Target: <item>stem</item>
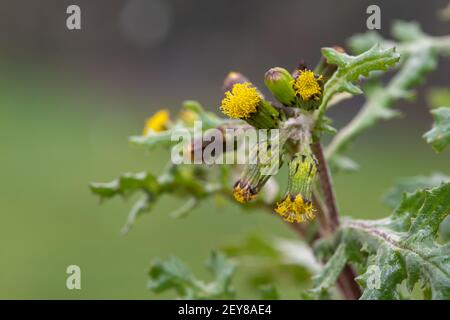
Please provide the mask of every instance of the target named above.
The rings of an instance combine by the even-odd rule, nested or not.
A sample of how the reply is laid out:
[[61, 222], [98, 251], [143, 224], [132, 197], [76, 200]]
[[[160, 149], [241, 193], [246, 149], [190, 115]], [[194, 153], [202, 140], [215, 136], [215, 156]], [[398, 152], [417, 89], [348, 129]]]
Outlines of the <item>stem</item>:
[[322, 189], [325, 203], [328, 210], [330, 221], [330, 226], [332, 231], [336, 230], [339, 225], [339, 216], [334, 192], [332, 184], [331, 176], [325, 158], [321, 144], [317, 142], [312, 144], [311, 148], [319, 164], [318, 172], [320, 184]]
[[[335, 196], [330, 172], [326, 162], [322, 147], [319, 141], [311, 145], [311, 148], [319, 164], [319, 179], [329, 219], [331, 231], [335, 232], [339, 226], [339, 213], [337, 208]], [[354, 279], [355, 279], [356, 275], [354, 271], [350, 265], [346, 265], [343, 270], [338, 280], [337, 284], [343, 296], [347, 299], [359, 299], [362, 293], [360, 288]]]

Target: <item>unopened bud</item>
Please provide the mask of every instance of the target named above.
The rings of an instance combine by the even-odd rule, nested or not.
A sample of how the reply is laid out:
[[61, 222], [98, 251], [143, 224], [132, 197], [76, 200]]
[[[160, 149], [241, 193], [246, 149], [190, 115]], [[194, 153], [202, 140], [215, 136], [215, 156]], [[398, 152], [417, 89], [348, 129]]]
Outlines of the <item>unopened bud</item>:
[[290, 73], [286, 69], [278, 67], [274, 67], [267, 71], [265, 75], [265, 84], [279, 102], [286, 106], [290, 106], [295, 105], [297, 100], [295, 92], [292, 86], [292, 83], [294, 80]]

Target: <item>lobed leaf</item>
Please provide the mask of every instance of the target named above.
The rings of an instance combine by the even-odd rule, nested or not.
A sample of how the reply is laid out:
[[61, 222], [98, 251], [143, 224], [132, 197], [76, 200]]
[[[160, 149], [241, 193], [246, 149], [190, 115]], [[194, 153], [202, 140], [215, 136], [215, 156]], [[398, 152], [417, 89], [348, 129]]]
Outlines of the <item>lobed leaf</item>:
[[396, 53], [394, 48], [386, 49], [382, 49], [379, 45], [374, 45], [372, 48], [357, 56], [352, 56], [338, 51], [332, 48], [323, 48], [322, 53], [329, 63], [339, 66], [333, 76], [326, 82], [324, 90], [324, 96], [325, 104], [335, 94], [339, 92], [347, 92], [353, 94], [358, 94], [362, 93], [361, 89], [353, 84], [353, 82], [358, 81], [362, 77], [368, 77], [371, 71], [386, 71], [396, 64], [400, 60], [400, 55]]
[[162, 194], [168, 193], [186, 200], [182, 206], [171, 213], [171, 217], [178, 218], [183, 217], [198, 205], [199, 200], [214, 194], [223, 189], [223, 186], [218, 183], [210, 183], [207, 178], [215, 179], [214, 175], [206, 175], [206, 169], [196, 166], [176, 166], [171, 164], [159, 177], [157, 177], [148, 172], [130, 173], [123, 174], [118, 178], [112, 181], [104, 183], [93, 182], [89, 185], [92, 192], [98, 195], [102, 199], [109, 199], [118, 196], [128, 197], [136, 193], [142, 193], [141, 197], [134, 204], [128, 215], [127, 221], [122, 229], [122, 233], [126, 233], [129, 231], [136, 220], [142, 213], [150, 212], [153, 206]]
[[[441, 244], [437, 242], [438, 229], [443, 220], [450, 214], [450, 181], [434, 188], [419, 190], [412, 194], [404, 194], [402, 202], [389, 218], [371, 221], [363, 220], [346, 220], [336, 236], [326, 240], [328, 244], [333, 242], [336, 249], [318, 279], [325, 279], [317, 284], [317, 288], [329, 288], [329, 282], [335, 278], [335, 272], [340, 269], [343, 264], [350, 262], [357, 263], [363, 271], [358, 280], [364, 288], [362, 299], [397, 299], [401, 297], [399, 286], [405, 281], [408, 289], [412, 291], [413, 287], [418, 283], [424, 291], [429, 292], [432, 299], [450, 299], [450, 244]], [[324, 253], [330, 253], [328, 248]], [[317, 248], [326, 247], [318, 245]]]
[[333, 157], [340, 155], [352, 140], [360, 133], [374, 125], [380, 120], [388, 120], [399, 115], [397, 111], [391, 109], [397, 100], [401, 98], [409, 98], [412, 94], [411, 89], [423, 81], [426, 75], [436, 67], [437, 57], [433, 50], [428, 49], [409, 56], [403, 63], [400, 70], [390, 81], [386, 87], [377, 86], [373, 86], [367, 96], [366, 101], [356, 116], [343, 128], [338, 132], [327, 148], [326, 153], [327, 158], [334, 163]]

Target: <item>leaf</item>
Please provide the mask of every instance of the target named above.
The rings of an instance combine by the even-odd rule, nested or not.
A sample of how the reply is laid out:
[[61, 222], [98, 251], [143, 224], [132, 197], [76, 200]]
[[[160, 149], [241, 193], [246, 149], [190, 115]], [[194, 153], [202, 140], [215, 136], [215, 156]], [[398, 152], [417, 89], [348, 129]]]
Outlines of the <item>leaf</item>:
[[314, 279], [314, 287], [311, 291], [315, 293], [321, 294], [331, 288], [337, 280], [342, 270], [345, 266], [347, 262], [348, 258], [345, 243], [341, 243], [337, 248], [335, 252], [331, 258], [326, 264], [322, 270]]
[[433, 128], [429, 131], [425, 133], [423, 137], [426, 139], [427, 143], [430, 143], [435, 150], [435, 151], [440, 152], [444, 150], [450, 143], [450, 107], [443, 107], [432, 110], [431, 112], [435, 121]]
[[[361, 266], [363, 272], [358, 279], [364, 288], [362, 299], [396, 299], [401, 297], [399, 286], [405, 281], [410, 292], [416, 283], [420, 284], [423, 290], [430, 294], [431, 299], [450, 299], [450, 244], [441, 244], [436, 241], [439, 227], [442, 222], [450, 213], [450, 183], [447, 182], [435, 188], [416, 191], [412, 194], [404, 194], [402, 202], [389, 218], [378, 220], [345, 220], [337, 235], [325, 241], [333, 244], [337, 249], [328, 262], [333, 265], [325, 267], [318, 279], [326, 279], [324, 287], [328, 286], [330, 280], [334, 279], [334, 270], [338, 270], [343, 263], [354, 262]], [[344, 255], [342, 247], [346, 249]]]
[[397, 100], [412, 98], [414, 94], [411, 89], [423, 82], [427, 74], [437, 67], [437, 55], [450, 53], [450, 36], [434, 37], [424, 34], [416, 23], [399, 21], [394, 24], [392, 32], [403, 43], [397, 43], [383, 39], [377, 32], [370, 32], [353, 36], [349, 42], [350, 48], [356, 53], [360, 53], [372, 46], [378, 45], [385, 48], [396, 46], [402, 57], [400, 70], [384, 88], [379, 85], [367, 93], [367, 100], [358, 113], [350, 122], [336, 134], [326, 151], [326, 158], [333, 163], [333, 156], [342, 156], [342, 152], [356, 136], [373, 125], [380, 120], [388, 120], [400, 114], [396, 111], [391, 109]]
[[429, 176], [419, 176], [404, 178], [398, 181], [395, 186], [388, 190], [383, 197], [383, 202], [387, 204], [392, 209], [397, 207], [401, 201], [404, 193], [409, 193], [413, 192], [418, 189], [423, 189], [430, 188], [438, 186], [442, 183], [450, 182], [450, 176], [445, 175], [441, 173], [434, 173]]
[[184, 216], [199, 204], [199, 200], [212, 195], [223, 189], [223, 186], [217, 183], [210, 183], [206, 178], [216, 179], [214, 175], [206, 175], [205, 168], [194, 166], [177, 166], [170, 164], [160, 176], [156, 177], [149, 172], [129, 173], [122, 174], [119, 178], [110, 182], [102, 183], [91, 183], [90, 188], [92, 192], [98, 195], [103, 199], [109, 199], [115, 196], [119, 196], [128, 197], [139, 191], [142, 195], [133, 206], [128, 215], [127, 221], [122, 230], [122, 234], [128, 233], [136, 220], [142, 213], [150, 212], [154, 204], [162, 194], [168, 193], [186, 199], [184, 205], [171, 213], [171, 217], [178, 218]]
[[352, 56], [338, 51], [332, 48], [323, 48], [322, 53], [329, 63], [337, 65], [338, 68], [331, 78], [326, 82], [324, 89], [324, 100], [328, 101], [333, 95], [339, 92], [347, 92], [353, 94], [357, 94], [362, 93], [361, 89], [355, 86], [353, 82], [358, 81], [362, 77], [368, 77], [370, 72], [375, 71], [386, 71], [397, 63], [400, 58], [400, 54], [396, 53], [394, 48], [386, 49], [381, 49], [378, 45], [374, 45], [372, 48], [357, 56]]
[[435, 52], [431, 49], [427, 49], [410, 56], [404, 61], [399, 72], [392, 78], [386, 87], [372, 87], [365, 103], [355, 117], [343, 128], [337, 133], [327, 148], [326, 153], [327, 157], [331, 162], [336, 155], [342, 155], [342, 153], [352, 140], [359, 134], [372, 126], [380, 120], [388, 120], [399, 115], [397, 111], [391, 109], [398, 99], [411, 97], [412, 93], [409, 90], [420, 83], [424, 79], [426, 75], [436, 67], [437, 59]]
[[317, 116], [319, 127], [322, 120], [323, 115], [327, 108], [328, 103], [333, 96], [338, 93], [345, 92], [352, 94], [359, 94], [363, 91], [353, 83], [357, 81], [362, 77], [369, 77], [370, 73], [376, 71], [385, 71], [394, 66], [400, 60], [400, 55], [395, 52], [395, 48], [383, 49], [378, 45], [374, 45], [372, 48], [356, 56], [352, 56], [338, 51], [332, 48], [323, 48], [322, 53], [328, 63], [337, 65], [337, 69], [333, 75], [325, 84], [323, 98]]
[[141, 214], [149, 212], [156, 201], [156, 197], [155, 197], [150, 194], [144, 194], [142, 197], [137, 200], [131, 209], [128, 215], [127, 220], [124, 226], [122, 227], [121, 232], [122, 235], [126, 235], [130, 230], [134, 224], [136, 220]]
[[228, 255], [237, 259], [241, 268], [245, 271], [249, 270], [249, 275], [246, 280], [246, 284], [259, 294], [263, 296], [263, 288], [271, 287], [271, 284], [281, 287], [298, 290], [299, 287], [306, 289], [310, 287], [311, 283], [311, 276], [319, 272], [322, 266], [314, 256], [312, 249], [305, 243], [301, 241], [288, 239], [279, 239], [256, 234], [252, 234], [242, 241], [234, 245], [229, 245], [224, 248], [224, 252]]
[[231, 287], [231, 280], [235, 270], [235, 265], [222, 254], [213, 251], [207, 264], [208, 270], [212, 273], [213, 279], [211, 282], [205, 282], [196, 278], [185, 265], [175, 257], [171, 257], [165, 260], [156, 259], [153, 263], [149, 272], [149, 289], [157, 294], [171, 289], [175, 290], [179, 298], [184, 299], [229, 299], [234, 296], [234, 292]]
[[131, 136], [129, 139], [130, 143], [137, 146], [142, 146], [147, 148], [151, 150], [157, 147], [169, 147], [174, 145], [180, 143], [180, 140], [174, 138], [183, 137], [191, 137], [193, 134], [193, 129], [184, 127], [180, 122], [172, 128], [162, 132], [158, 132], [145, 136]]
[[104, 183], [100, 183], [96, 182], [90, 183], [89, 187], [93, 193], [98, 195], [102, 198], [111, 198], [117, 195], [126, 196], [132, 194], [136, 191], [140, 190], [144, 190], [153, 193], [157, 193], [159, 190], [159, 186], [157, 180], [155, 176], [148, 172], [140, 172], [138, 173], [126, 173], [122, 174], [119, 178], [110, 182]]

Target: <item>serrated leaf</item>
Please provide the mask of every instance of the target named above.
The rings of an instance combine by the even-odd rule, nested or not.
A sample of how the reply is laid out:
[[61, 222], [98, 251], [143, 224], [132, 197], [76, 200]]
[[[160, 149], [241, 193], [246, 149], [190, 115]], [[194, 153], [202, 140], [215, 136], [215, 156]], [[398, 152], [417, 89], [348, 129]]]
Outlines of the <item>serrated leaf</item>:
[[418, 189], [423, 189], [432, 188], [438, 186], [442, 183], [450, 182], [450, 176], [445, 175], [441, 173], [434, 173], [429, 176], [417, 176], [406, 178], [400, 179], [395, 185], [395, 186], [388, 190], [383, 197], [383, 202], [387, 204], [392, 209], [396, 208], [400, 203], [402, 199], [404, 193], [409, 193], [413, 192]]
[[234, 293], [231, 287], [231, 280], [235, 270], [235, 265], [222, 254], [213, 252], [210, 257], [207, 266], [213, 277], [213, 281], [205, 282], [196, 278], [185, 265], [175, 257], [171, 257], [165, 260], [156, 259], [153, 263], [149, 272], [149, 289], [157, 294], [171, 289], [175, 290], [179, 298], [184, 299], [219, 299], [224, 298], [229, 299], [233, 297]]
[[91, 183], [90, 188], [92, 192], [98, 195], [103, 199], [108, 199], [117, 196], [122, 196], [127, 197], [139, 191], [142, 195], [139, 199], [133, 206], [128, 215], [127, 221], [122, 230], [122, 234], [126, 234], [131, 228], [137, 218], [143, 213], [150, 212], [154, 204], [162, 194], [169, 193], [175, 196], [187, 199], [183, 206], [171, 213], [172, 217], [179, 218], [185, 215], [199, 204], [199, 200], [214, 194], [224, 187], [217, 183], [212, 183], [206, 180], [205, 168], [194, 166], [176, 166], [171, 164], [158, 178], [148, 172], [130, 173], [123, 174], [117, 179], [110, 182], [102, 183]]
[[424, 137], [428, 143], [430, 143], [434, 149], [438, 152], [443, 151], [450, 143], [450, 107], [443, 107], [432, 110], [431, 112], [435, 121], [433, 128], [431, 130], [424, 134]]
[[336, 71], [330, 79], [326, 82], [324, 89], [324, 100], [328, 101], [330, 97], [339, 92], [348, 92], [353, 94], [357, 94], [362, 92], [359, 88], [354, 85], [353, 82], [357, 81], [362, 77], [368, 77], [370, 72], [375, 71], [386, 71], [397, 63], [400, 58], [400, 54], [396, 53], [394, 48], [386, 49], [381, 49], [378, 45], [374, 45], [372, 48], [357, 56], [352, 56], [345, 53], [339, 52], [332, 48], [323, 48], [322, 53], [330, 64], [336, 64], [338, 67]]
[[352, 56], [338, 51], [332, 48], [322, 48], [322, 55], [327, 59], [328, 63], [338, 65], [337, 69], [331, 77], [326, 83], [324, 87], [324, 92], [322, 101], [318, 109], [316, 130], [321, 127], [322, 118], [328, 106], [328, 103], [335, 94], [345, 92], [352, 94], [357, 94], [362, 93], [361, 89], [353, 83], [357, 81], [362, 77], [369, 77], [370, 73], [376, 71], [385, 71], [394, 66], [400, 60], [400, 55], [395, 52], [395, 48], [383, 49], [378, 45], [374, 45], [372, 48], [361, 54], [356, 56]]
[[329, 261], [336, 261], [335, 269], [344, 263], [342, 256], [347, 256], [349, 262], [365, 262], [365, 271], [358, 279], [364, 288], [362, 299], [395, 299], [400, 297], [399, 285], [406, 281], [407, 287], [411, 290], [417, 282], [429, 293], [432, 299], [450, 299], [450, 244], [440, 244], [436, 241], [439, 227], [442, 222], [450, 213], [450, 183], [446, 183], [431, 189], [420, 190], [408, 195], [404, 194], [402, 202], [389, 218], [371, 221], [365, 220], [346, 220], [334, 239], [338, 248], [345, 245], [347, 255], [343, 255], [336, 250], [337, 258], [332, 257]]
[[367, 97], [367, 100], [358, 113], [348, 124], [337, 133], [327, 148], [326, 153], [327, 158], [332, 162], [334, 156], [341, 156], [343, 151], [356, 136], [373, 125], [380, 120], [388, 120], [399, 115], [397, 111], [391, 108], [397, 100], [401, 98], [408, 98], [411, 94], [410, 89], [422, 82], [425, 76], [436, 67], [437, 57], [434, 51], [430, 49], [425, 49], [409, 56], [403, 63], [400, 70], [390, 81], [386, 87], [382, 87], [373, 85]]

